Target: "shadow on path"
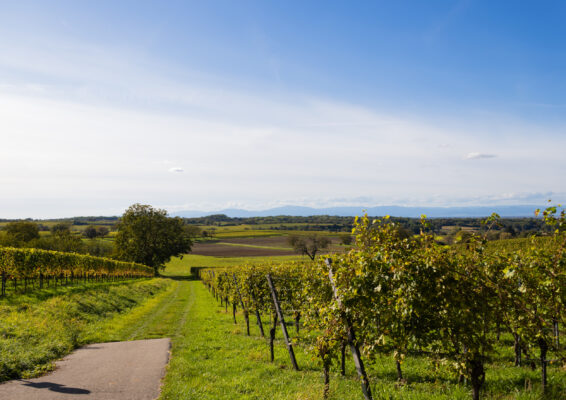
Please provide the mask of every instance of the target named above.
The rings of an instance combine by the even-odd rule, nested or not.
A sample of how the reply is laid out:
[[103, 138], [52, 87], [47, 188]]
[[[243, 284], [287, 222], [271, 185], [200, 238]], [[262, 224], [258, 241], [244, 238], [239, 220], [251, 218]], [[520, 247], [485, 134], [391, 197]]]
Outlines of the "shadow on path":
[[69, 394], [89, 394], [92, 393], [88, 390], [79, 388], [69, 387], [59, 384], [48, 382], [36, 382], [38, 383], [27, 381], [21, 381], [24, 382], [24, 386], [32, 387], [38, 389], [47, 389], [51, 391], [60, 393]]
[[163, 275], [160, 277], [164, 278], [168, 278], [173, 280], [184, 281], [192, 281], [199, 280], [199, 278], [194, 275], [183, 276], [167, 275]]

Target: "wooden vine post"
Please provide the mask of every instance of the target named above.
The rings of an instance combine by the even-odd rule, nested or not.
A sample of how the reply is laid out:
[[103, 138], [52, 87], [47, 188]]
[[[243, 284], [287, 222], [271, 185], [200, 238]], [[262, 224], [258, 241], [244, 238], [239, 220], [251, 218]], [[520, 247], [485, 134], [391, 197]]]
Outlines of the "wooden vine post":
[[[234, 324], [237, 324], [236, 315], [237, 309], [236, 302], [234, 301], [232, 301], [232, 308], [233, 318]], [[224, 274], [226, 277], [226, 279], [229, 279], [228, 275], [229, 274], [225, 272]]]
[[271, 275], [267, 273], [267, 279], [268, 283], [271, 293], [276, 312], [281, 325], [285, 341], [287, 346], [291, 361], [295, 370], [299, 372], [299, 368], [297, 364], [293, 348], [289, 338], [284, 319], [279, 303], [276, 291], [272, 281]]
[[243, 312], [246, 324], [247, 330], [247, 336], [250, 336], [250, 334], [249, 317], [248, 312], [244, 304], [241, 294], [238, 281], [234, 273], [233, 272], [233, 277], [236, 289], [240, 302]]
[[[265, 337], [265, 335], [262, 321], [258, 306], [256, 306], [255, 313], [257, 321], [257, 324], [260, 330], [261, 337]], [[253, 296], [253, 301], [257, 304], [256, 298], [257, 297]]]
[[[354, 330], [350, 320], [346, 317], [347, 330], [348, 334], [348, 342], [354, 361], [357, 372], [361, 380], [362, 391], [366, 400], [373, 400], [370, 386], [363, 362], [361, 358], [359, 349], [357, 345]], [[338, 295], [334, 280], [331, 262], [331, 259], [327, 258], [326, 263], [329, 270], [329, 278], [332, 288], [334, 297], [340, 308], [342, 308], [341, 298]]]

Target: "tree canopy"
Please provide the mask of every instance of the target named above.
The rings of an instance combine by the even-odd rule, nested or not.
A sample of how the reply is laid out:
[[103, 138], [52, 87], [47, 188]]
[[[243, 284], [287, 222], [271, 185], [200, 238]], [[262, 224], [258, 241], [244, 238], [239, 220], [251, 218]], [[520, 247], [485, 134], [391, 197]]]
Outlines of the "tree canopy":
[[311, 260], [315, 259], [317, 253], [321, 250], [328, 248], [331, 242], [329, 238], [322, 236], [318, 236], [316, 233], [311, 235], [305, 235], [301, 236], [297, 235], [290, 235], [288, 238], [288, 242], [293, 248], [296, 253], [303, 255], [307, 255]]
[[117, 225], [117, 234], [115, 242], [116, 255], [121, 259], [144, 264], [154, 268], [155, 274], [158, 275], [159, 269], [164, 268], [164, 264], [173, 256], [181, 256], [191, 250], [192, 241], [184, 228], [184, 223], [182, 219], [168, 217], [166, 210], [156, 209], [149, 205], [134, 204], [125, 211]]
[[7, 224], [5, 228], [9, 243], [12, 245], [20, 245], [31, 241], [40, 237], [38, 225], [36, 223], [25, 221], [15, 221]]

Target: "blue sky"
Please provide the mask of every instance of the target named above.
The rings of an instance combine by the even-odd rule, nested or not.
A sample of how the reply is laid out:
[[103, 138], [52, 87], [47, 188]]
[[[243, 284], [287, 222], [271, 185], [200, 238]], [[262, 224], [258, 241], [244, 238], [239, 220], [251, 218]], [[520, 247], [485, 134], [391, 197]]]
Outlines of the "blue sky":
[[212, 210], [228, 207], [259, 209], [288, 204], [315, 206], [350, 205], [480, 205], [540, 203], [548, 198], [564, 202], [566, 162], [563, 153], [566, 145], [566, 3], [501, 1], [365, 2], [170, 1], [0, 2], [0, 182], [0, 217], [50, 217], [80, 215], [118, 214], [135, 201], [175, 210], [186, 209]]

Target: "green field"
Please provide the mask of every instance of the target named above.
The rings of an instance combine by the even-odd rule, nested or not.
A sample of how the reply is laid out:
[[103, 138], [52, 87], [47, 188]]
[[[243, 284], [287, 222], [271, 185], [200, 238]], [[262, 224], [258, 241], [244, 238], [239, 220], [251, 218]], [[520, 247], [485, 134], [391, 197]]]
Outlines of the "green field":
[[286, 261], [294, 261], [307, 260], [306, 256], [293, 255], [289, 256], [267, 257], [219, 257], [195, 255], [188, 254], [183, 256], [183, 258], [175, 257], [167, 264], [167, 269], [162, 273], [167, 276], [185, 276], [190, 275], [192, 268], [226, 267], [236, 265], [271, 262]]

